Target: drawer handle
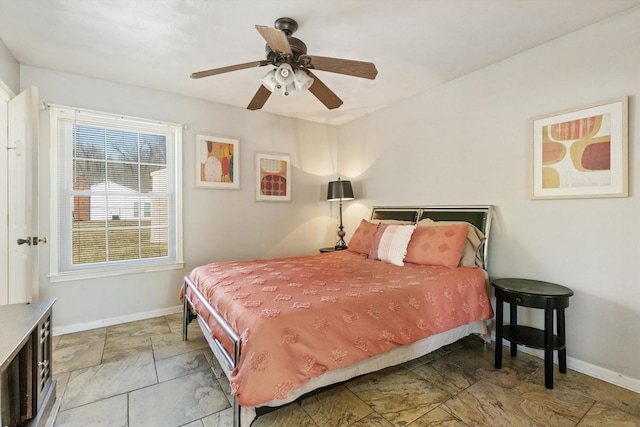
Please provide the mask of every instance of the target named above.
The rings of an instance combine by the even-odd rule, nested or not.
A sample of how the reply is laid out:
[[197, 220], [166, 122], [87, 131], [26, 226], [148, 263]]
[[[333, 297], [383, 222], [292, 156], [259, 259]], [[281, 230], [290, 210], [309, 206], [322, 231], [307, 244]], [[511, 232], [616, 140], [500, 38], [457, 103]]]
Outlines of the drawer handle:
[[515, 298], [516, 303], [520, 303], [522, 302], [522, 298], [518, 297]]

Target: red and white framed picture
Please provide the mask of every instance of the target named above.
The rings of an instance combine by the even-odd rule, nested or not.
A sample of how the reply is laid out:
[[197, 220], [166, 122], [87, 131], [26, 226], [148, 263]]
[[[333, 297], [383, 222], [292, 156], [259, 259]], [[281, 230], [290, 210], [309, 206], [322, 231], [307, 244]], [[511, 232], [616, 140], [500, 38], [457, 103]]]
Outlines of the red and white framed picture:
[[196, 135], [195, 174], [195, 188], [224, 189], [240, 189], [239, 164], [239, 140], [232, 137], [225, 137], [199, 132]]
[[266, 153], [256, 152], [255, 157], [255, 201], [291, 202], [291, 163], [289, 154], [273, 153]]
[[531, 177], [530, 198], [535, 199], [622, 197], [628, 197], [628, 97], [618, 98], [565, 111], [537, 117], [531, 120], [532, 139], [531, 144]]

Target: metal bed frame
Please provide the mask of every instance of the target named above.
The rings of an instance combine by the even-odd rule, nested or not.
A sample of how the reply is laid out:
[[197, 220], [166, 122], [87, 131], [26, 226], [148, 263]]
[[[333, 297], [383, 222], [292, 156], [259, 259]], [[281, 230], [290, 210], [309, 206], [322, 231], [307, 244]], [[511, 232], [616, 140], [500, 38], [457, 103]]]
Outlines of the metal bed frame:
[[[445, 206], [423, 207], [372, 207], [370, 220], [397, 220], [411, 222], [416, 224], [423, 219], [431, 219], [435, 221], [466, 222], [474, 225], [485, 234], [486, 239], [481, 247], [484, 270], [487, 270], [489, 236], [494, 206], [488, 205], [480, 206]], [[230, 354], [219, 339], [215, 337], [208, 341], [214, 345], [222, 356], [223, 360], [218, 356], [218, 352], [214, 351], [219, 363], [226, 366], [229, 372], [236, 368], [241, 352], [241, 342], [240, 337], [226, 321], [209, 303], [188, 276], [184, 276], [183, 296], [183, 341], [188, 340], [188, 324], [199, 316], [193, 312], [194, 302], [189, 298], [187, 290], [190, 289], [223, 331], [233, 346], [233, 354]], [[233, 396], [233, 427], [241, 427], [241, 408], [235, 396]], [[199, 324], [207, 336], [211, 336], [211, 330], [206, 322], [200, 320]]]

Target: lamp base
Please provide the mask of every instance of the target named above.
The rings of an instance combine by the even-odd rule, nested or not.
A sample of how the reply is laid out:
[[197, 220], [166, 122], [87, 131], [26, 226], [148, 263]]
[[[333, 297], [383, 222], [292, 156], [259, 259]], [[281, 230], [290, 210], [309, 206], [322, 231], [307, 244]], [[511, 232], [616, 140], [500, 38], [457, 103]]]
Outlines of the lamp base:
[[340, 221], [339, 230], [337, 234], [339, 238], [339, 239], [335, 246], [335, 250], [343, 250], [347, 249], [347, 245], [345, 241], [344, 242], [344, 237], [346, 234], [344, 230], [344, 228], [342, 224], [342, 215], [340, 215]]

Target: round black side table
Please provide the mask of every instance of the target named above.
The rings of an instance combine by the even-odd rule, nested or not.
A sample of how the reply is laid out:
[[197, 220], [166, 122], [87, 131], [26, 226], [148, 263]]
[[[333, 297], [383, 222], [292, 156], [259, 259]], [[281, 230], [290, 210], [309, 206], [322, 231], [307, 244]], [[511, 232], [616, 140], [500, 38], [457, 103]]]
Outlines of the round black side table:
[[[560, 373], [566, 373], [566, 341], [564, 309], [569, 306], [569, 298], [574, 294], [572, 290], [566, 287], [552, 283], [534, 280], [511, 278], [495, 279], [491, 283], [495, 290], [496, 302], [496, 330], [495, 369], [501, 369], [502, 363], [502, 342], [503, 338], [511, 341], [511, 357], [517, 357], [517, 344], [544, 350], [545, 378], [545, 387], [553, 390], [553, 351], [558, 350], [559, 369]], [[544, 330], [517, 324], [517, 306], [545, 309]], [[503, 325], [503, 302], [510, 303], [510, 325]], [[554, 309], [557, 313], [556, 326], [557, 334], [554, 334]]]

